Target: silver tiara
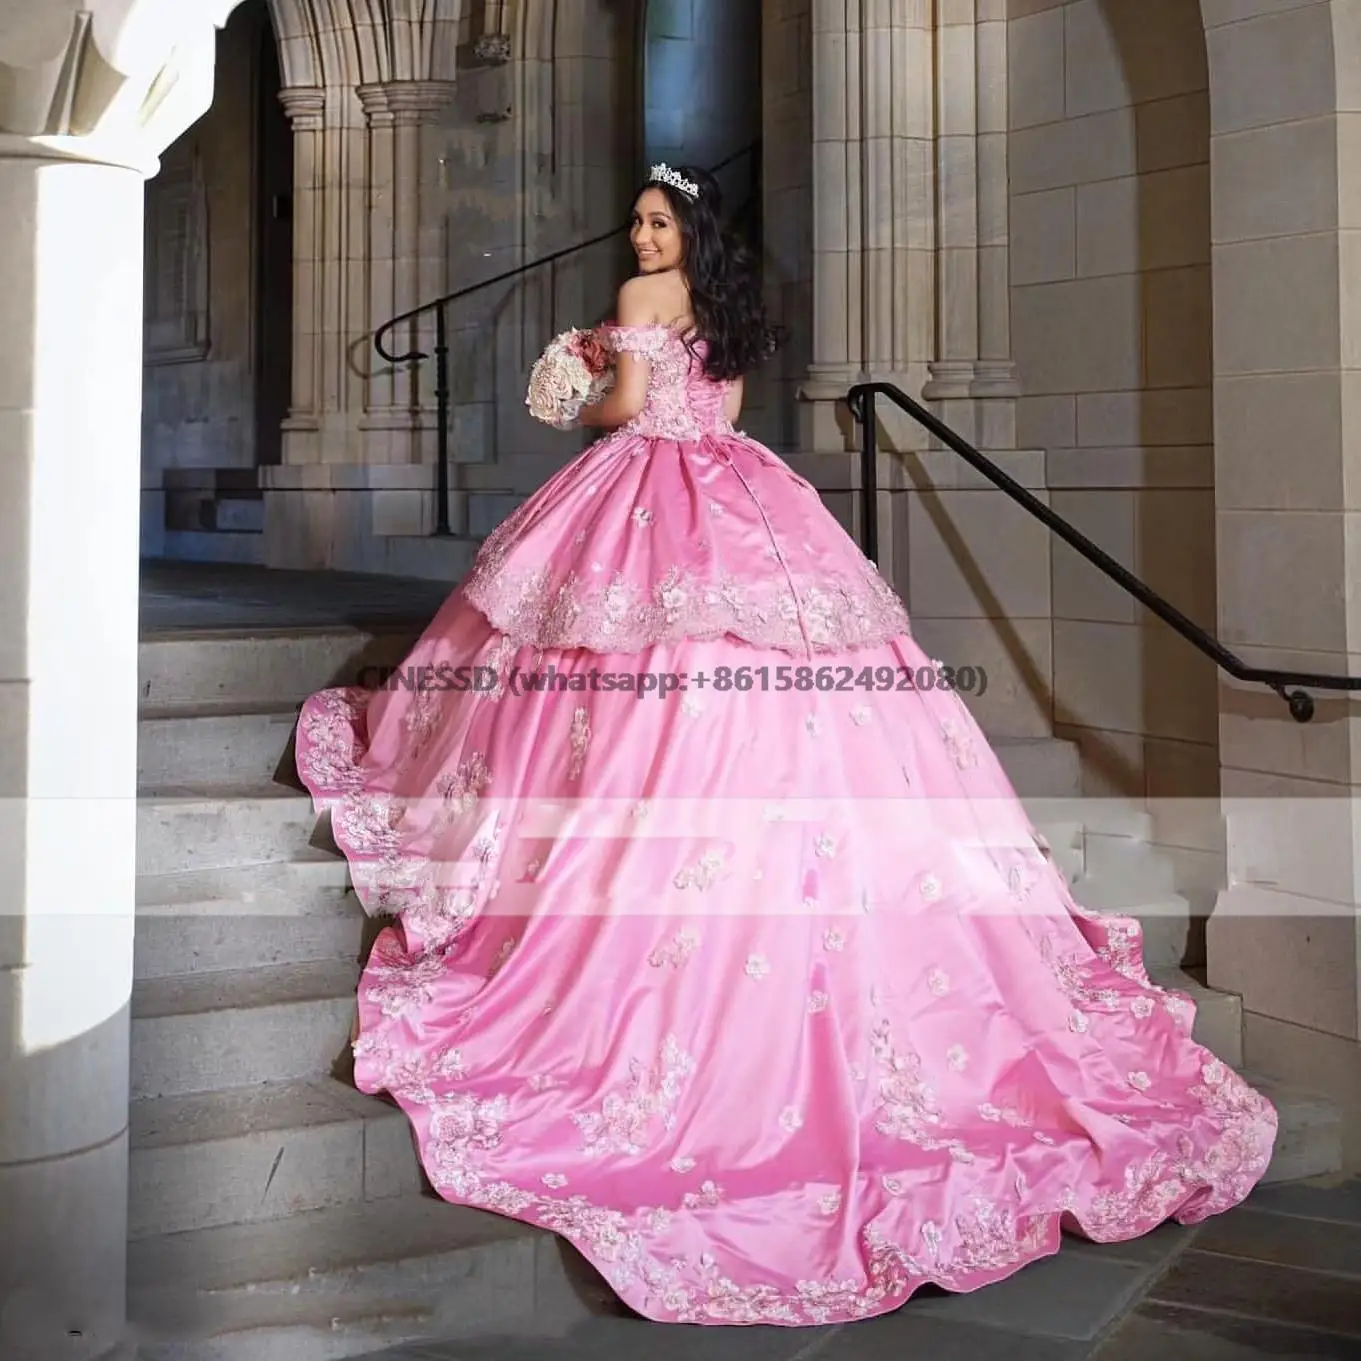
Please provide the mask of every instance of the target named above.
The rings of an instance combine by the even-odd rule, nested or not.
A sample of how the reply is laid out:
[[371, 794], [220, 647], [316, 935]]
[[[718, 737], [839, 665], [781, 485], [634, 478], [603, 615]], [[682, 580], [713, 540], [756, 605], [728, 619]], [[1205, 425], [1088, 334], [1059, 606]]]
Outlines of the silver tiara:
[[650, 181], [668, 184], [692, 200], [697, 200], [700, 194], [700, 186], [694, 182], [685, 178], [664, 162], [652, 166], [649, 176]]

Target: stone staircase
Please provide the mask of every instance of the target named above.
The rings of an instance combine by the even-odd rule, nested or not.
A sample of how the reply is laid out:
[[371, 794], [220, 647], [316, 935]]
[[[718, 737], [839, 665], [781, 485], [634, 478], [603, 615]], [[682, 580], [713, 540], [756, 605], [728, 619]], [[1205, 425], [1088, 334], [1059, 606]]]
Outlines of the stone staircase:
[[[359, 964], [373, 930], [349, 889], [345, 863], [327, 842], [292, 770], [291, 734], [298, 705], [309, 692], [403, 657], [414, 634], [396, 625], [385, 631], [348, 628], [169, 635], [142, 643], [138, 915], [132, 1032], [129, 1309], [149, 1361], [327, 1361], [418, 1338], [561, 1331], [610, 1297], [561, 1241], [510, 1221], [444, 1204], [427, 1193], [404, 1118], [390, 1103], [360, 1095], [348, 1083], [348, 1043]], [[1058, 741], [999, 742], [999, 753], [1080, 898], [1094, 906], [1133, 910], [1147, 920], [1147, 961], [1158, 980], [1191, 993], [1200, 1005], [1197, 1036], [1230, 1063], [1242, 1064], [1239, 999], [1206, 989], [1195, 975], [1194, 921], [1207, 885], [1164, 863], [1148, 844], [1148, 819], [1123, 805], [1079, 803], [1077, 752]], [[1282, 1112], [1282, 1135], [1273, 1180], [1331, 1171], [1340, 1166], [1340, 1121], [1326, 1102], [1264, 1082]]]

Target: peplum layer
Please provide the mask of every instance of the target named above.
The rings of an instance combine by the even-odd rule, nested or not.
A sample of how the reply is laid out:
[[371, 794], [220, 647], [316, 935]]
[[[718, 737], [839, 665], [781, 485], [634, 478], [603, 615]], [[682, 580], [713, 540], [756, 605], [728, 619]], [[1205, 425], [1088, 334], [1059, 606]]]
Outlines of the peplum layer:
[[825, 509], [815, 488], [759, 444], [734, 431], [678, 440], [625, 428], [561, 471], [490, 536], [462, 589], [462, 597], [517, 646], [625, 654], [684, 640], [703, 641], [726, 636], [760, 647], [800, 654], [878, 647], [910, 633], [909, 619], [898, 597]]

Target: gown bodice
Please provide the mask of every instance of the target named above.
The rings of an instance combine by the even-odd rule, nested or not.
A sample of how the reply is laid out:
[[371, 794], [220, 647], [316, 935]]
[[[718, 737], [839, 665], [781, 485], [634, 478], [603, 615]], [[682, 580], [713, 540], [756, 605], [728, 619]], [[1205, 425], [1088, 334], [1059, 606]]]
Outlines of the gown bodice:
[[706, 345], [701, 340], [692, 348], [674, 328], [658, 324], [639, 326], [610, 326], [609, 334], [616, 351], [631, 353], [650, 363], [650, 375], [645, 407], [623, 430], [654, 439], [697, 440], [713, 434], [733, 435], [734, 429], [723, 413], [729, 383], [710, 378], [702, 371]]
[[650, 365], [645, 405], [631, 421], [605, 435], [550, 479], [490, 534], [463, 585], [463, 596], [515, 645], [614, 652], [636, 651], [669, 641], [735, 636], [753, 644], [800, 653], [886, 643], [910, 632], [905, 610], [897, 595], [824, 506], [816, 489], [769, 449], [735, 429], [723, 412], [729, 385], [703, 373], [704, 341], [691, 348], [675, 329], [661, 325], [607, 328], [614, 350], [635, 354]]

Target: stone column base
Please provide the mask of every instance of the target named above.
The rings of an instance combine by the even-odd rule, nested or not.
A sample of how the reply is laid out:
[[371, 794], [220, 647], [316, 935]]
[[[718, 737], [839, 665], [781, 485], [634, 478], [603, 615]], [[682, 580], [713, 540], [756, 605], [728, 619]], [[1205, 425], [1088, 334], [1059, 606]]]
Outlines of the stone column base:
[[[264, 565], [291, 570], [335, 570], [427, 577], [456, 583], [470, 564], [478, 544], [465, 534], [434, 536], [437, 513], [434, 469], [410, 464], [315, 464], [262, 469], [265, 500]], [[451, 520], [456, 530], [467, 520], [467, 492], [451, 493]]]

